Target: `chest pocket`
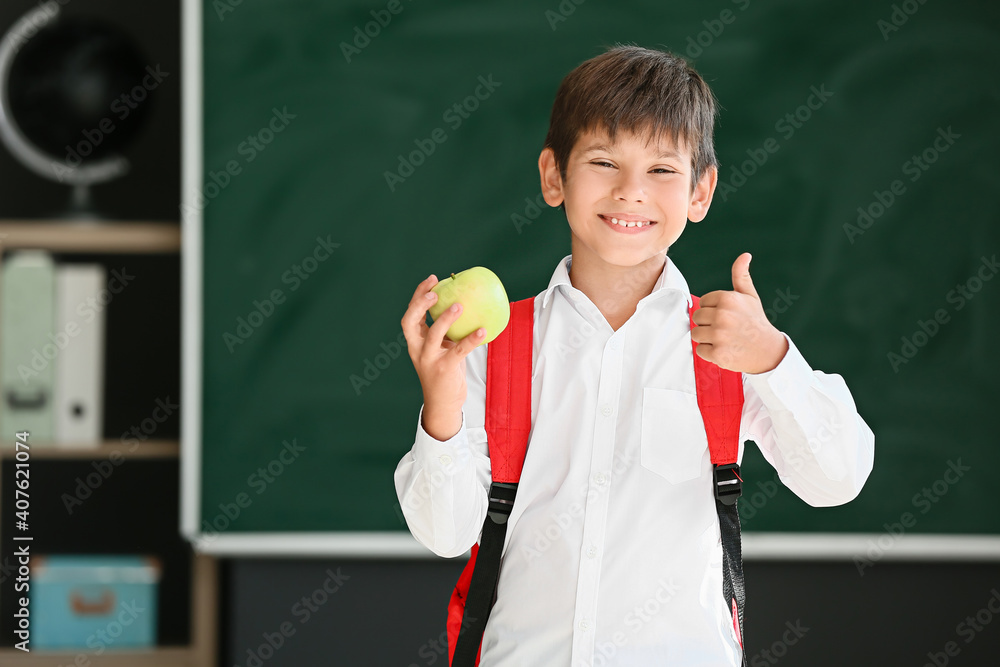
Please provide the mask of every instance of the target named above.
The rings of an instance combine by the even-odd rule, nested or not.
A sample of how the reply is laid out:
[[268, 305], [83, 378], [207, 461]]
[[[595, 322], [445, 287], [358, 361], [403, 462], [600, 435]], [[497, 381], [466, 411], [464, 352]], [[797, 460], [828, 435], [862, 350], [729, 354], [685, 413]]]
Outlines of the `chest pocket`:
[[643, 467], [663, 477], [674, 485], [699, 477], [703, 465], [708, 465], [710, 458], [706, 432], [695, 394], [677, 390], [649, 387], [644, 387], [641, 424], [640, 462]]

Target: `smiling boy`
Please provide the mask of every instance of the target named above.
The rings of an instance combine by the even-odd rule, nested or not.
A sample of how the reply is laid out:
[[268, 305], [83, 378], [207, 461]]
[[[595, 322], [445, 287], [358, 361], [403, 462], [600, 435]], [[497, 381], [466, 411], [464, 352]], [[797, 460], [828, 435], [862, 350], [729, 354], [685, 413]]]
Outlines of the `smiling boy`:
[[[841, 505], [857, 496], [873, 467], [874, 435], [858, 413], [843, 378], [812, 369], [789, 338], [769, 323], [749, 274], [750, 253], [738, 255], [731, 268], [733, 288], [704, 294], [690, 324], [691, 291], [668, 251], [690, 221], [699, 222], [707, 215], [719, 174], [712, 139], [716, 111], [714, 97], [703, 79], [679, 57], [634, 46], [618, 46], [578, 66], [561, 83], [538, 164], [544, 201], [564, 209], [571, 232], [571, 254], [559, 262], [546, 289], [534, 299], [530, 437], [516, 496], [508, 522], [497, 594], [482, 637], [481, 665], [739, 665], [745, 661], [739, 627], [723, 591], [722, 539], [705, 426], [697, 400], [692, 338], [699, 356], [741, 376], [744, 396], [739, 431], [739, 460], [745, 442], [752, 439], [787, 487], [811, 506]], [[427, 327], [426, 310], [434, 303], [433, 274], [417, 287], [401, 323], [424, 394], [414, 444], [397, 465], [395, 483], [403, 513], [415, 538], [440, 556], [459, 557], [478, 541], [487, 510], [491, 471], [484, 415], [487, 348], [479, 331], [454, 344], [443, 335], [462, 310], [448, 311]]]

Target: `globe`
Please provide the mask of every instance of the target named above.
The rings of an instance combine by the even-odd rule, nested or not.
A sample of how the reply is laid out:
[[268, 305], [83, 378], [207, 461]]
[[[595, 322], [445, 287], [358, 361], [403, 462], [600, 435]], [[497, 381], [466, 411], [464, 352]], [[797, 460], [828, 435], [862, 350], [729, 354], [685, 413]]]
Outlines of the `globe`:
[[0, 45], [0, 136], [13, 156], [27, 168], [44, 177], [75, 187], [69, 215], [85, 213], [90, 204], [89, 186], [119, 177], [128, 172], [129, 162], [120, 153], [139, 133], [150, 111], [156, 79], [150, 75], [149, 63], [127, 33], [112, 23], [85, 15], [60, 17], [57, 3], [48, 3], [27, 13], [9, 29]]

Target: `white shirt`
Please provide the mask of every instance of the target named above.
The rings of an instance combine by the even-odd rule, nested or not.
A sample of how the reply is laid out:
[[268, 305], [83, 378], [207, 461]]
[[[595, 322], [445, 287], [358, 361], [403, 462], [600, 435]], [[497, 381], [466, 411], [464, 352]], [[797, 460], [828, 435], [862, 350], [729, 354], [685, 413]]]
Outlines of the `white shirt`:
[[[559, 263], [547, 287], [534, 301], [532, 424], [523, 470], [508, 526], [496, 601], [484, 631], [481, 667], [628, 665], [712, 666], [741, 664], [731, 611], [722, 594], [722, 551], [707, 438], [696, 398], [687, 283], [669, 256], [652, 292], [638, 302], [635, 313], [615, 332], [592, 301], [569, 282], [570, 254]], [[745, 439], [753, 439], [785, 485], [811, 506], [842, 505], [858, 495], [873, 466], [874, 434], [859, 415], [842, 376], [813, 371], [785, 333], [790, 347], [776, 369], [758, 374], [743, 374], [744, 401], [740, 431], [740, 462]], [[466, 359], [467, 393], [461, 430], [448, 441], [438, 441], [424, 432], [420, 408], [415, 442], [398, 465], [393, 478], [404, 517], [415, 539], [441, 557], [461, 556], [478, 541], [485, 516], [491, 476], [484, 417], [487, 346], [478, 346]]]

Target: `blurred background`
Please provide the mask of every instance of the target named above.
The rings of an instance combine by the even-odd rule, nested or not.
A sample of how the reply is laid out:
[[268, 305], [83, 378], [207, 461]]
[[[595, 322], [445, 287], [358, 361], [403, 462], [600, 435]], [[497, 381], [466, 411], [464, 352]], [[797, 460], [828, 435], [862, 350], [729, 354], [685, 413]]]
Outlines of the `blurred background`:
[[[754, 282], [773, 324], [790, 336], [814, 369], [842, 375], [876, 438], [875, 469], [859, 498], [840, 508], [810, 508], [782, 486], [755, 447], [746, 450], [741, 514], [747, 587], [746, 648], [751, 665], [993, 665], [1000, 647], [1000, 520], [992, 511], [998, 454], [994, 331], [1000, 323], [997, 205], [1000, 8], [979, 2], [601, 2], [577, 0], [490, 3], [290, 0], [4, 1], [0, 19], [0, 664], [146, 665], [445, 665], [444, 612], [465, 558], [439, 559], [410, 538], [395, 496], [391, 473], [413, 442], [422, 395], [398, 324], [417, 282], [480, 265], [496, 271], [512, 301], [539, 294], [571, 244], [565, 216], [540, 198], [537, 163], [558, 84], [573, 67], [620, 42], [671, 51], [688, 59], [708, 82], [721, 104], [715, 139], [721, 174], [710, 214], [668, 251], [696, 294], [730, 288], [730, 267], [740, 252], [752, 251]], [[32, 653], [18, 651], [18, 551], [31, 536]]]

